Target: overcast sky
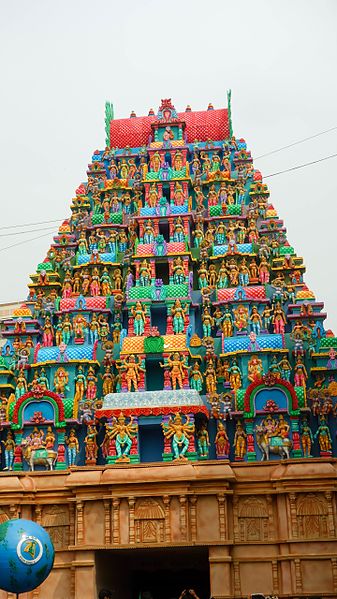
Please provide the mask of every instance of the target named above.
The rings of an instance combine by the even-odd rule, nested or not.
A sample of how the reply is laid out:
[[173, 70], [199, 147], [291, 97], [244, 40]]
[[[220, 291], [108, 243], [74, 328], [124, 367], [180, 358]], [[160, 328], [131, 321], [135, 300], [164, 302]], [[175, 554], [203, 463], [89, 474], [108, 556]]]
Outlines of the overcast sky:
[[[194, 110], [206, 109], [210, 100], [216, 108], [226, 106], [226, 90], [231, 87], [233, 123], [236, 136], [245, 138], [254, 157], [314, 134], [336, 126], [337, 1], [333, 0], [244, 0], [236, 1], [172, 0], [165, 2], [150, 0], [91, 1], [85, 0], [18, 0], [11, 2], [0, 0], [0, 40], [1, 84], [0, 105], [1, 227], [68, 217], [71, 199], [78, 184], [86, 178], [85, 171], [94, 150], [105, 146], [104, 117], [104, 100], [113, 101], [116, 118], [128, 116], [133, 109], [137, 115], [147, 114], [152, 106], [156, 112], [162, 98], [170, 97], [179, 112], [189, 103]], [[323, 302], [329, 315], [326, 325], [337, 331], [336, 239], [336, 178], [337, 162], [336, 158], [313, 166], [267, 179], [273, 203], [288, 229], [288, 239], [307, 266], [306, 283]], [[43, 231], [22, 235], [2, 236], [14, 231], [0, 230], [1, 303], [26, 298], [28, 277], [44, 257], [52, 239], [52, 232], [41, 239], [2, 251], [7, 246], [47, 233]], [[337, 130], [301, 145], [256, 161], [254, 165], [266, 175], [337, 152]], [[36, 230], [49, 225], [35, 225]]]

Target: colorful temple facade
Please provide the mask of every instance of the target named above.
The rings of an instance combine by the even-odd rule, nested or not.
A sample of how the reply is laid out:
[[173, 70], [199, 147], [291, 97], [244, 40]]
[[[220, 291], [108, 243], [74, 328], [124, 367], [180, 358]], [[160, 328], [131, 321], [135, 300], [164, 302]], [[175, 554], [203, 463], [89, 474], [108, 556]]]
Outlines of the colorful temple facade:
[[[210, 592], [215, 599], [241, 597], [253, 592], [276, 593], [280, 597], [337, 596], [336, 488], [337, 339], [324, 326], [323, 304], [305, 284], [303, 259], [298, 256], [274, 207], [260, 171], [256, 170], [245, 140], [233, 136], [229, 94], [227, 108], [177, 112], [170, 99], [162, 100], [157, 114], [114, 120], [111, 104], [106, 106], [106, 149], [94, 152], [85, 181], [79, 185], [71, 204], [71, 216], [63, 222], [49, 250], [31, 278], [27, 300], [4, 324], [5, 341], [0, 356], [0, 521], [19, 515], [36, 519], [50, 531], [57, 551], [55, 570], [43, 586], [28, 597], [93, 598], [99, 585], [114, 587], [115, 595], [133, 599], [145, 590], [168, 599], [193, 586], [203, 599]], [[164, 592], [159, 571], [166, 580]]]

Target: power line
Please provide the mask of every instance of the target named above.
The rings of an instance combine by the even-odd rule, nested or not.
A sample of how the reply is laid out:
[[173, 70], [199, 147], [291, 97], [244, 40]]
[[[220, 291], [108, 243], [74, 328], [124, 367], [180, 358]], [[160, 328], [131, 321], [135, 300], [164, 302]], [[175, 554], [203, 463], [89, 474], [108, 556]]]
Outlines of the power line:
[[20, 228], [25, 227], [38, 225], [52, 223], [58, 222], [62, 222], [67, 219], [63, 218], [60, 218], [62, 219], [57, 219], [45, 221], [28, 223], [23, 224], [19, 224], [8, 226], [6, 226], [0, 227], [0, 230], [11, 229], [16, 228]]
[[261, 155], [254, 158], [254, 161], [259, 159], [279, 152], [283, 150], [305, 142], [307, 141], [315, 138], [332, 131], [337, 130], [337, 126], [336, 126], [324, 131], [323, 131], [311, 136], [307, 137], [282, 147]]
[[29, 242], [34, 241], [52, 234], [49, 232], [42, 235], [26, 240], [16, 243], [6, 247], [0, 248], [0, 252], [16, 247]]
[[285, 173], [299, 169], [327, 160], [332, 158], [337, 157], [337, 152], [336, 154], [330, 155], [320, 159], [307, 163], [293, 167], [289, 168], [285, 170], [274, 173], [264, 176], [263, 175], [263, 179], [272, 177], [281, 174]]
[[10, 236], [15, 236], [42, 231], [54, 231], [55, 229], [55, 227], [44, 227], [42, 228], [34, 229], [23, 231], [0, 234], [0, 238]]

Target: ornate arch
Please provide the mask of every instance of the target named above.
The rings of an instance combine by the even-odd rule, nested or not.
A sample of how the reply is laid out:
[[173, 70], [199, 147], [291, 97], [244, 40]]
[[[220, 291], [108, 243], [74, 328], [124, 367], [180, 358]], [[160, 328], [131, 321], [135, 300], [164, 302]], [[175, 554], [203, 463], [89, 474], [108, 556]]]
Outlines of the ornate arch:
[[244, 397], [244, 409], [246, 417], [253, 417], [255, 414], [255, 409], [254, 404], [256, 396], [261, 389], [279, 389], [286, 395], [288, 402], [288, 409], [290, 414], [298, 413], [297, 412], [299, 408], [298, 403], [298, 399], [293, 385], [284, 379], [279, 379], [267, 375], [261, 380], [251, 383], [246, 390]]
[[61, 397], [57, 394], [49, 390], [45, 389], [38, 390], [32, 391], [26, 393], [19, 398], [16, 403], [13, 412], [12, 420], [13, 424], [18, 426], [22, 426], [22, 416], [24, 407], [28, 404], [33, 400], [40, 400], [40, 401], [44, 399], [48, 401], [53, 405], [55, 412], [55, 425], [58, 426], [64, 424], [65, 415], [64, 412], [64, 406]]

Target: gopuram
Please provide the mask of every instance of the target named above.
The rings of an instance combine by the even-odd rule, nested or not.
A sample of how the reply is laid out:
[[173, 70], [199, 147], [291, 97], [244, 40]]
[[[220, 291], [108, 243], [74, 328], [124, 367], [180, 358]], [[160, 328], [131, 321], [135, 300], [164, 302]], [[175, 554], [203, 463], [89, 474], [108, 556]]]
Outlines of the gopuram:
[[[297, 255], [260, 172], [256, 170], [245, 140], [233, 135], [229, 92], [227, 108], [177, 112], [171, 100], [163, 99], [157, 113], [150, 109], [149, 116], [114, 119], [112, 105], [106, 104], [106, 148], [94, 151], [85, 182], [81, 182], [71, 203], [71, 214], [60, 227], [46, 255], [31, 276], [27, 300], [5, 324], [0, 373], [0, 522], [19, 516], [37, 521], [49, 531], [57, 551], [54, 569], [42, 587], [21, 599], [93, 599], [101, 587], [112, 588], [115, 599], [176, 599], [184, 588], [194, 588], [201, 599], [238, 599], [256, 591], [284, 598], [337, 597], [336, 481], [337, 339], [324, 326], [323, 304], [305, 284], [303, 259]], [[0, 599], [13, 597], [0, 591]]]

